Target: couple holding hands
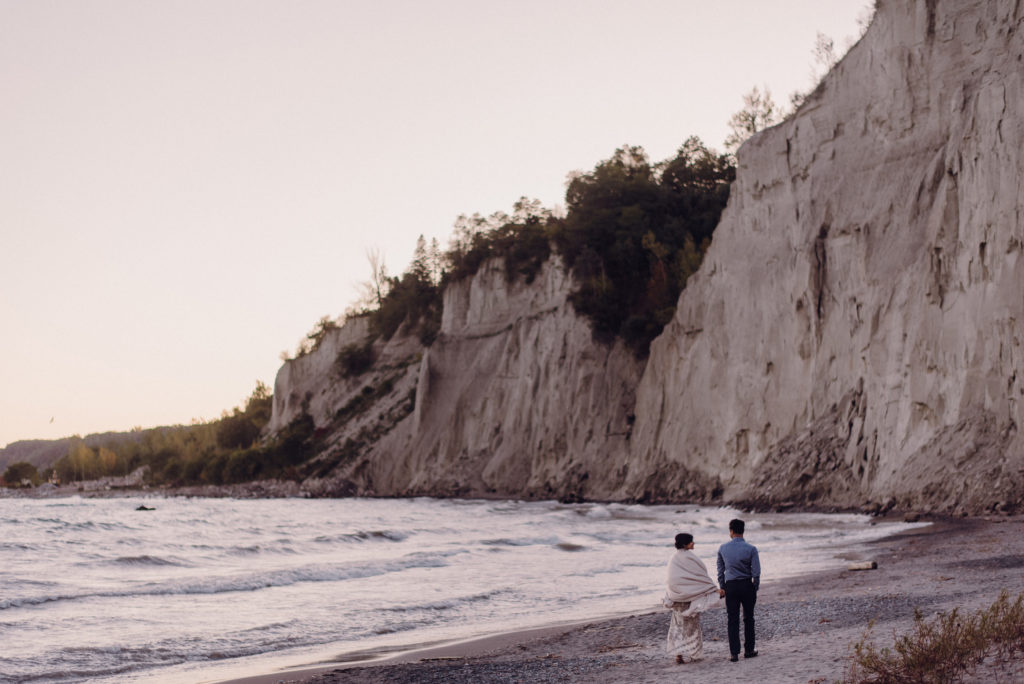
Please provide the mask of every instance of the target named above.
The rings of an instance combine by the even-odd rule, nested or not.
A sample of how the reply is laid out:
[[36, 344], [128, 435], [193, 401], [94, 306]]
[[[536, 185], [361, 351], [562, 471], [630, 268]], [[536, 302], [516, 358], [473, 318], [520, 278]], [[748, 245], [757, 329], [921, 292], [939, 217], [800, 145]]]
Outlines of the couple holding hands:
[[743, 538], [745, 524], [743, 520], [735, 519], [729, 522], [730, 541], [720, 545], [717, 558], [717, 585], [711, 578], [705, 565], [693, 551], [694, 540], [692, 535], [685, 533], [677, 534], [675, 540], [676, 552], [668, 564], [668, 579], [664, 605], [672, 610], [667, 642], [668, 653], [675, 655], [677, 663], [686, 663], [701, 659], [703, 655], [703, 642], [699, 616], [724, 597], [726, 604], [731, 662], [737, 662], [740, 653], [739, 614], [742, 607], [744, 628], [743, 653], [746, 658], [756, 657], [755, 642], [754, 609], [760, 578], [760, 565], [757, 549]]

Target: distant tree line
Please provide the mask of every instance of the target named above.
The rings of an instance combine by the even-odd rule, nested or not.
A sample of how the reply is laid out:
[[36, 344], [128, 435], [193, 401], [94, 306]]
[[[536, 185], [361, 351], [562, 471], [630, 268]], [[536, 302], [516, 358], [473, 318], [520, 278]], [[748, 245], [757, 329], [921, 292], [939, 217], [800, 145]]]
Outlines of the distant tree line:
[[2, 475], [4, 486], [17, 487], [26, 482], [36, 485], [49, 479], [64, 484], [103, 478], [125, 477], [141, 467], [147, 467], [145, 480], [147, 484], [176, 486], [206, 484], [221, 485], [269, 478], [300, 479], [306, 476], [299, 468], [315, 452], [310, 447], [314, 437], [314, 425], [311, 417], [304, 411], [288, 426], [270, 439], [261, 439], [262, 431], [271, 418], [272, 396], [268, 387], [260, 381], [243, 406], [224, 413], [218, 420], [185, 426], [160, 427], [143, 431], [139, 440], [112, 440], [107, 445], [89, 446], [81, 439], [72, 441], [67, 453], [52, 466], [40, 472], [30, 463], [14, 463]]

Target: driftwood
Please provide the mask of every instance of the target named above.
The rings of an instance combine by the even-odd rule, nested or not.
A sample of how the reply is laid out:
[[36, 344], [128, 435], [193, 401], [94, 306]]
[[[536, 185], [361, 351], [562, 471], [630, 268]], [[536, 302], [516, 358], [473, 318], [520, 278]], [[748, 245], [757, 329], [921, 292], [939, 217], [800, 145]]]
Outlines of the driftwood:
[[862, 562], [857, 562], [849, 564], [848, 569], [852, 571], [863, 570], [870, 570], [878, 568], [876, 561], [864, 561]]

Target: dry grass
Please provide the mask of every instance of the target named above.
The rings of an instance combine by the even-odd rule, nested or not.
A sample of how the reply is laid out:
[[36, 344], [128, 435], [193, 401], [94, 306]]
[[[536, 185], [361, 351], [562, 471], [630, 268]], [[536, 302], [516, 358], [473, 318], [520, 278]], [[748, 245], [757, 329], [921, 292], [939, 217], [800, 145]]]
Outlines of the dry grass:
[[847, 684], [941, 683], [958, 681], [974, 667], [990, 656], [1007, 658], [1024, 651], [1024, 593], [1012, 601], [1005, 590], [992, 605], [971, 615], [964, 615], [958, 609], [948, 613], [940, 613], [930, 620], [925, 620], [919, 611], [915, 611], [915, 628], [908, 634], [896, 635], [893, 647], [878, 648], [870, 639], [872, 627], [853, 646], [853, 654], [844, 679]]

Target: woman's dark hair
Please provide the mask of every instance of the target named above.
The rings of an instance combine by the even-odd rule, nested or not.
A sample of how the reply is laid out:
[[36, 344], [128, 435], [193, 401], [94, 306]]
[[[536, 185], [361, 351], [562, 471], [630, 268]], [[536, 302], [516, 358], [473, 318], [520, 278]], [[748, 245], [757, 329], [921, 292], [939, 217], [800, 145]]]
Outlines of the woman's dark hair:
[[687, 533], [680, 533], [675, 536], [675, 549], [683, 549], [691, 543], [694, 539], [692, 535]]

